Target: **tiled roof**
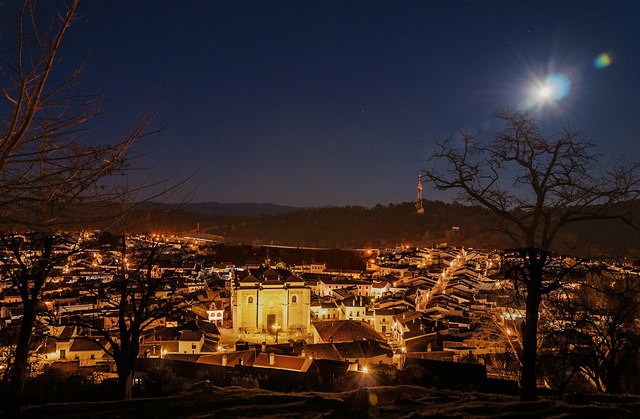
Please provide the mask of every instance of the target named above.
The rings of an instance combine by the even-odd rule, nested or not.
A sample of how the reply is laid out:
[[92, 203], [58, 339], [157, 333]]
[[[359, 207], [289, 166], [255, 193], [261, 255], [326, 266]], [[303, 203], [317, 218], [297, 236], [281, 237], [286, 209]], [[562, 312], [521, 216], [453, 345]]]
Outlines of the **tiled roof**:
[[418, 320], [423, 316], [420, 312], [411, 311], [407, 311], [407, 312], [400, 313], [396, 315], [395, 319], [400, 323], [405, 323], [413, 321]]
[[280, 275], [274, 270], [270, 268], [269, 268], [263, 272], [259, 275], [259, 278], [264, 281], [275, 280], [280, 281]]
[[66, 340], [72, 338], [75, 333], [75, 326], [65, 326], [60, 334], [59, 338], [63, 340]]
[[[257, 356], [253, 365], [254, 367], [263, 368], [268, 368], [285, 370], [302, 372], [306, 372], [313, 361], [305, 357], [284, 355], [278, 355], [280, 354], [262, 352]], [[273, 364], [270, 363], [270, 359], [273, 359]]]
[[173, 353], [169, 353], [164, 356], [165, 359], [169, 359], [174, 360], [192, 362], [196, 362], [200, 356], [199, 354], [187, 354]]
[[196, 322], [197, 328], [210, 335], [220, 335], [220, 332], [218, 328], [214, 323], [200, 319], [197, 319]]
[[386, 343], [382, 344], [381, 342], [368, 340], [364, 341], [344, 342], [335, 344], [336, 348], [340, 353], [343, 358], [369, 358], [383, 355], [392, 356], [393, 354], [392, 350]]
[[196, 362], [202, 364], [223, 366], [222, 359], [224, 355], [227, 359], [227, 365], [232, 367], [240, 364], [240, 360], [242, 359], [242, 365], [251, 365], [254, 363], [255, 355], [255, 350], [246, 350], [244, 351], [218, 352], [219, 353], [205, 355], [201, 355]]
[[305, 282], [304, 280], [297, 275], [293, 274], [287, 278], [285, 282], [288, 283], [301, 283]]
[[336, 320], [334, 321], [313, 322], [313, 324], [322, 342], [341, 342], [359, 340], [376, 340], [385, 341], [369, 324], [363, 322], [351, 320]]
[[319, 343], [315, 344], [304, 345], [304, 350], [307, 356], [310, 356], [314, 359], [321, 359], [342, 361], [343, 358], [338, 351], [333, 343]]
[[391, 347], [384, 343], [379, 341], [361, 340], [359, 341], [331, 343], [310, 344], [305, 346], [304, 350], [306, 354], [311, 356], [315, 359], [341, 360], [359, 358], [370, 358], [385, 355], [391, 357], [393, 354]]
[[93, 340], [81, 339], [74, 339], [71, 345], [70, 350], [75, 352], [80, 351], [98, 351], [103, 349]]
[[258, 279], [252, 275], [250, 274], [249, 274], [240, 279], [239, 282], [244, 284], [253, 283], [259, 283]]
[[200, 341], [202, 337], [202, 332], [198, 331], [184, 330], [180, 332], [179, 340], [182, 341]]

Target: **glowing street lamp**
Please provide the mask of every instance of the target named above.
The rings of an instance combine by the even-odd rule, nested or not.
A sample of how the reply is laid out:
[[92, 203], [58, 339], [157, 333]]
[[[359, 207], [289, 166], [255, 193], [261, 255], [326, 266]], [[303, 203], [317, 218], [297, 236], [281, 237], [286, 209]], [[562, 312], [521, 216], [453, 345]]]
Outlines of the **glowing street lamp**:
[[278, 333], [281, 328], [281, 326], [277, 323], [276, 323], [272, 325], [272, 328], [275, 333], [275, 343], [278, 343]]

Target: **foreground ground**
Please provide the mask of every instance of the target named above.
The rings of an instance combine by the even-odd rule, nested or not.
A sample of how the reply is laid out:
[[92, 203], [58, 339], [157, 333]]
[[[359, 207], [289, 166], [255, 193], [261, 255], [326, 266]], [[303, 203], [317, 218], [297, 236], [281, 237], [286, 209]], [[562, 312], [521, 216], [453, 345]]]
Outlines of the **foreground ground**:
[[587, 417], [610, 418], [638, 418], [640, 410], [640, 396], [588, 396], [568, 395], [565, 401], [541, 400], [536, 402], [520, 403], [512, 396], [432, 389], [414, 386], [372, 387], [355, 391], [340, 393], [280, 393], [257, 389], [209, 387], [205, 385], [201, 389], [172, 397], [141, 399], [124, 402], [89, 402], [66, 404], [54, 404], [26, 407], [23, 411], [24, 417], [37, 418], [142, 418], [170, 417], [175, 418], [260, 418], [274, 417], [283, 418], [354, 418], [358, 417], [385, 418], [467, 418], [490, 417], [513, 418], [582, 418]]

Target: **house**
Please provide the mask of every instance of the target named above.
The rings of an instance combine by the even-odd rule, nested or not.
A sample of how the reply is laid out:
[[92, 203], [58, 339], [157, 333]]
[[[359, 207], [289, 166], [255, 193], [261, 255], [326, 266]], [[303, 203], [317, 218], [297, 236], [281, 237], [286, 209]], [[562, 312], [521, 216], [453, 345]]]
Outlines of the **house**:
[[343, 320], [343, 312], [337, 304], [335, 300], [326, 297], [321, 299], [315, 299], [311, 304], [310, 309], [313, 314], [315, 319], [320, 320]]
[[144, 337], [140, 350], [145, 356], [148, 352], [156, 353], [156, 349], [159, 347], [162, 356], [173, 353], [188, 354], [199, 354], [206, 350], [205, 343], [205, 333], [200, 330], [195, 330], [185, 329], [178, 327], [169, 327], [156, 331], [152, 331]]
[[382, 298], [383, 294], [389, 291], [390, 289], [391, 284], [387, 281], [383, 279], [381, 280], [374, 280], [371, 287], [371, 294], [374, 298], [378, 299]]
[[108, 348], [108, 344], [106, 340], [87, 336], [78, 336], [76, 326], [65, 326], [63, 327], [51, 327], [51, 334], [56, 338], [48, 340], [42, 351], [44, 351], [46, 360], [51, 362], [60, 361], [78, 361], [80, 367], [96, 365], [97, 362], [105, 361], [106, 354], [104, 347]]
[[369, 305], [369, 298], [357, 297], [352, 296], [341, 301], [340, 306], [341, 312], [342, 310], [343, 319], [350, 320], [355, 320], [364, 321], [368, 323], [372, 323], [372, 316], [368, 309]]
[[102, 361], [105, 356], [105, 352], [103, 348], [107, 343], [105, 339], [99, 340], [88, 339], [85, 337], [73, 339], [69, 348], [68, 357], [71, 360], [75, 360], [79, 361], [79, 366], [91, 366], [96, 364], [97, 362]]
[[401, 309], [387, 308], [377, 308], [373, 310], [373, 326], [376, 331], [382, 336], [389, 339], [392, 335], [392, 327], [394, 323], [394, 319], [395, 315], [406, 310]]
[[405, 341], [407, 337], [411, 336], [417, 332], [424, 332], [424, 325], [422, 321], [422, 313], [413, 311], [406, 311], [408, 312], [403, 312], [394, 316], [394, 322], [392, 326], [393, 339], [401, 346], [405, 346]]

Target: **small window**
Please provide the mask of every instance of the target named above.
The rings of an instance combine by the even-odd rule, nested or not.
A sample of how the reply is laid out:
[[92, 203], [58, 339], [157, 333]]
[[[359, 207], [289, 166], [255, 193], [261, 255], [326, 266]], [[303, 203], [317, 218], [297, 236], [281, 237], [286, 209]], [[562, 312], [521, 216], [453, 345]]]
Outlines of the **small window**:
[[250, 304], [253, 304], [253, 297], [251, 296], [249, 296], [247, 301], [249, 305]]
[[291, 301], [293, 303], [297, 303], [297, 296], [295, 295], [293, 295]]

